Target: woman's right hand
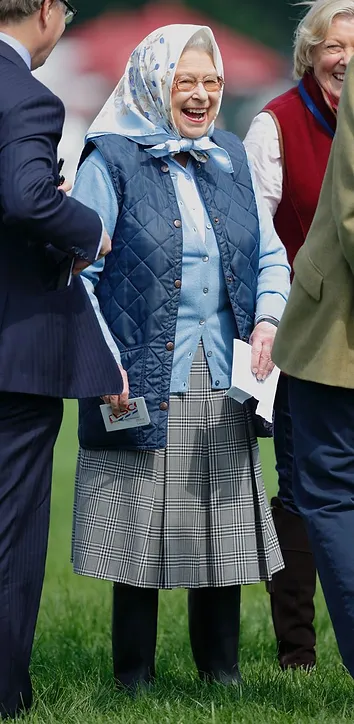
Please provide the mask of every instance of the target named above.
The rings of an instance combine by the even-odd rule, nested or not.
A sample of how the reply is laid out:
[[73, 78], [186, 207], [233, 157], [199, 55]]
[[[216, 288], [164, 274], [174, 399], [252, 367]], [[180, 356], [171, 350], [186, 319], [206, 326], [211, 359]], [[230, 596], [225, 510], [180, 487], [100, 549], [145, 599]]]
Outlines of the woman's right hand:
[[121, 365], [118, 365], [122, 376], [123, 382], [123, 389], [121, 395], [107, 395], [102, 398], [106, 404], [110, 404], [112, 408], [113, 414], [119, 414], [126, 409], [128, 401], [129, 395], [129, 384], [128, 377], [127, 373]]
[[277, 330], [275, 326], [265, 321], [261, 321], [256, 325], [250, 338], [250, 342], [252, 346], [252, 353], [251, 364], [253, 373], [259, 381], [267, 378], [274, 368], [274, 364], [271, 358], [272, 349], [275, 336]]

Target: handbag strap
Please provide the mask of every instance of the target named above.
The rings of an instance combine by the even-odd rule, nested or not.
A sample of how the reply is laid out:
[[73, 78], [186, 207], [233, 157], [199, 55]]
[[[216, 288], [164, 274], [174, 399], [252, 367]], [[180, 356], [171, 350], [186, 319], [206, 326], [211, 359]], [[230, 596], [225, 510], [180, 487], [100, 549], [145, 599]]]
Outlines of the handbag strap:
[[314, 102], [305, 88], [305, 87], [302, 79], [298, 85], [298, 89], [301, 97], [303, 101], [308, 109], [327, 132], [332, 139], [335, 133], [326, 120], [323, 115]]
[[249, 422], [247, 412], [247, 408], [243, 403], [242, 407], [246, 437], [248, 454], [249, 458], [252, 486], [256, 488], [256, 478], [255, 474], [254, 463], [250, 433], [249, 426]]

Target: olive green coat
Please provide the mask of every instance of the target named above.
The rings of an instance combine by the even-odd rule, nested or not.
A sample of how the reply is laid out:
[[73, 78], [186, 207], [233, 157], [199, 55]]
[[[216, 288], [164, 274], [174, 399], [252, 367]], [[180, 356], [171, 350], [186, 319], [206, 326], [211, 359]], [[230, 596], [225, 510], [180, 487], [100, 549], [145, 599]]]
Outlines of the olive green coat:
[[354, 388], [354, 64], [353, 59], [347, 69], [338, 115], [337, 131], [333, 143], [316, 213], [305, 243], [297, 254], [294, 264], [295, 276], [288, 302], [277, 332], [272, 353], [274, 362], [287, 374], [304, 380], [348, 388]]

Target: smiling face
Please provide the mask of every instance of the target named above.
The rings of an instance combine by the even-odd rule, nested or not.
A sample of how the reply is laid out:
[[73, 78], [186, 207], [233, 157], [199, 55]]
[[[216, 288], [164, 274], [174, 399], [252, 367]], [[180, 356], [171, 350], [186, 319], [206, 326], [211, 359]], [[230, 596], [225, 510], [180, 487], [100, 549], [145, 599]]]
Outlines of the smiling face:
[[[192, 48], [183, 52], [177, 67], [171, 97], [173, 119], [179, 133], [183, 137], [194, 139], [206, 135], [210, 126], [215, 119], [219, 108], [221, 90], [217, 89], [212, 91], [206, 90], [201, 81], [217, 81], [217, 72], [212, 59], [208, 53], [203, 50]], [[179, 90], [175, 84], [177, 80], [179, 88], [183, 87], [183, 82], [192, 81], [197, 83], [191, 91]]]
[[325, 40], [319, 45], [314, 48], [312, 55], [314, 74], [323, 90], [335, 101], [339, 101], [340, 96], [342, 89], [345, 71], [348, 64], [354, 52], [354, 17], [350, 16], [340, 15], [334, 18], [328, 32]]

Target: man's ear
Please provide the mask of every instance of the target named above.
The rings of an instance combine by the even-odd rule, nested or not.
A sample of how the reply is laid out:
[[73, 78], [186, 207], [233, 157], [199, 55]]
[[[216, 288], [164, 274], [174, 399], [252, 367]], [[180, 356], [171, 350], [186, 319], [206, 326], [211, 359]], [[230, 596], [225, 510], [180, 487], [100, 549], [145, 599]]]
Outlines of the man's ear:
[[50, 19], [53, 9], [54, 4], [58, 0], [43, 0], [43, 2], [40, 9], [40, 18], [45, 28], [47, 25]]

